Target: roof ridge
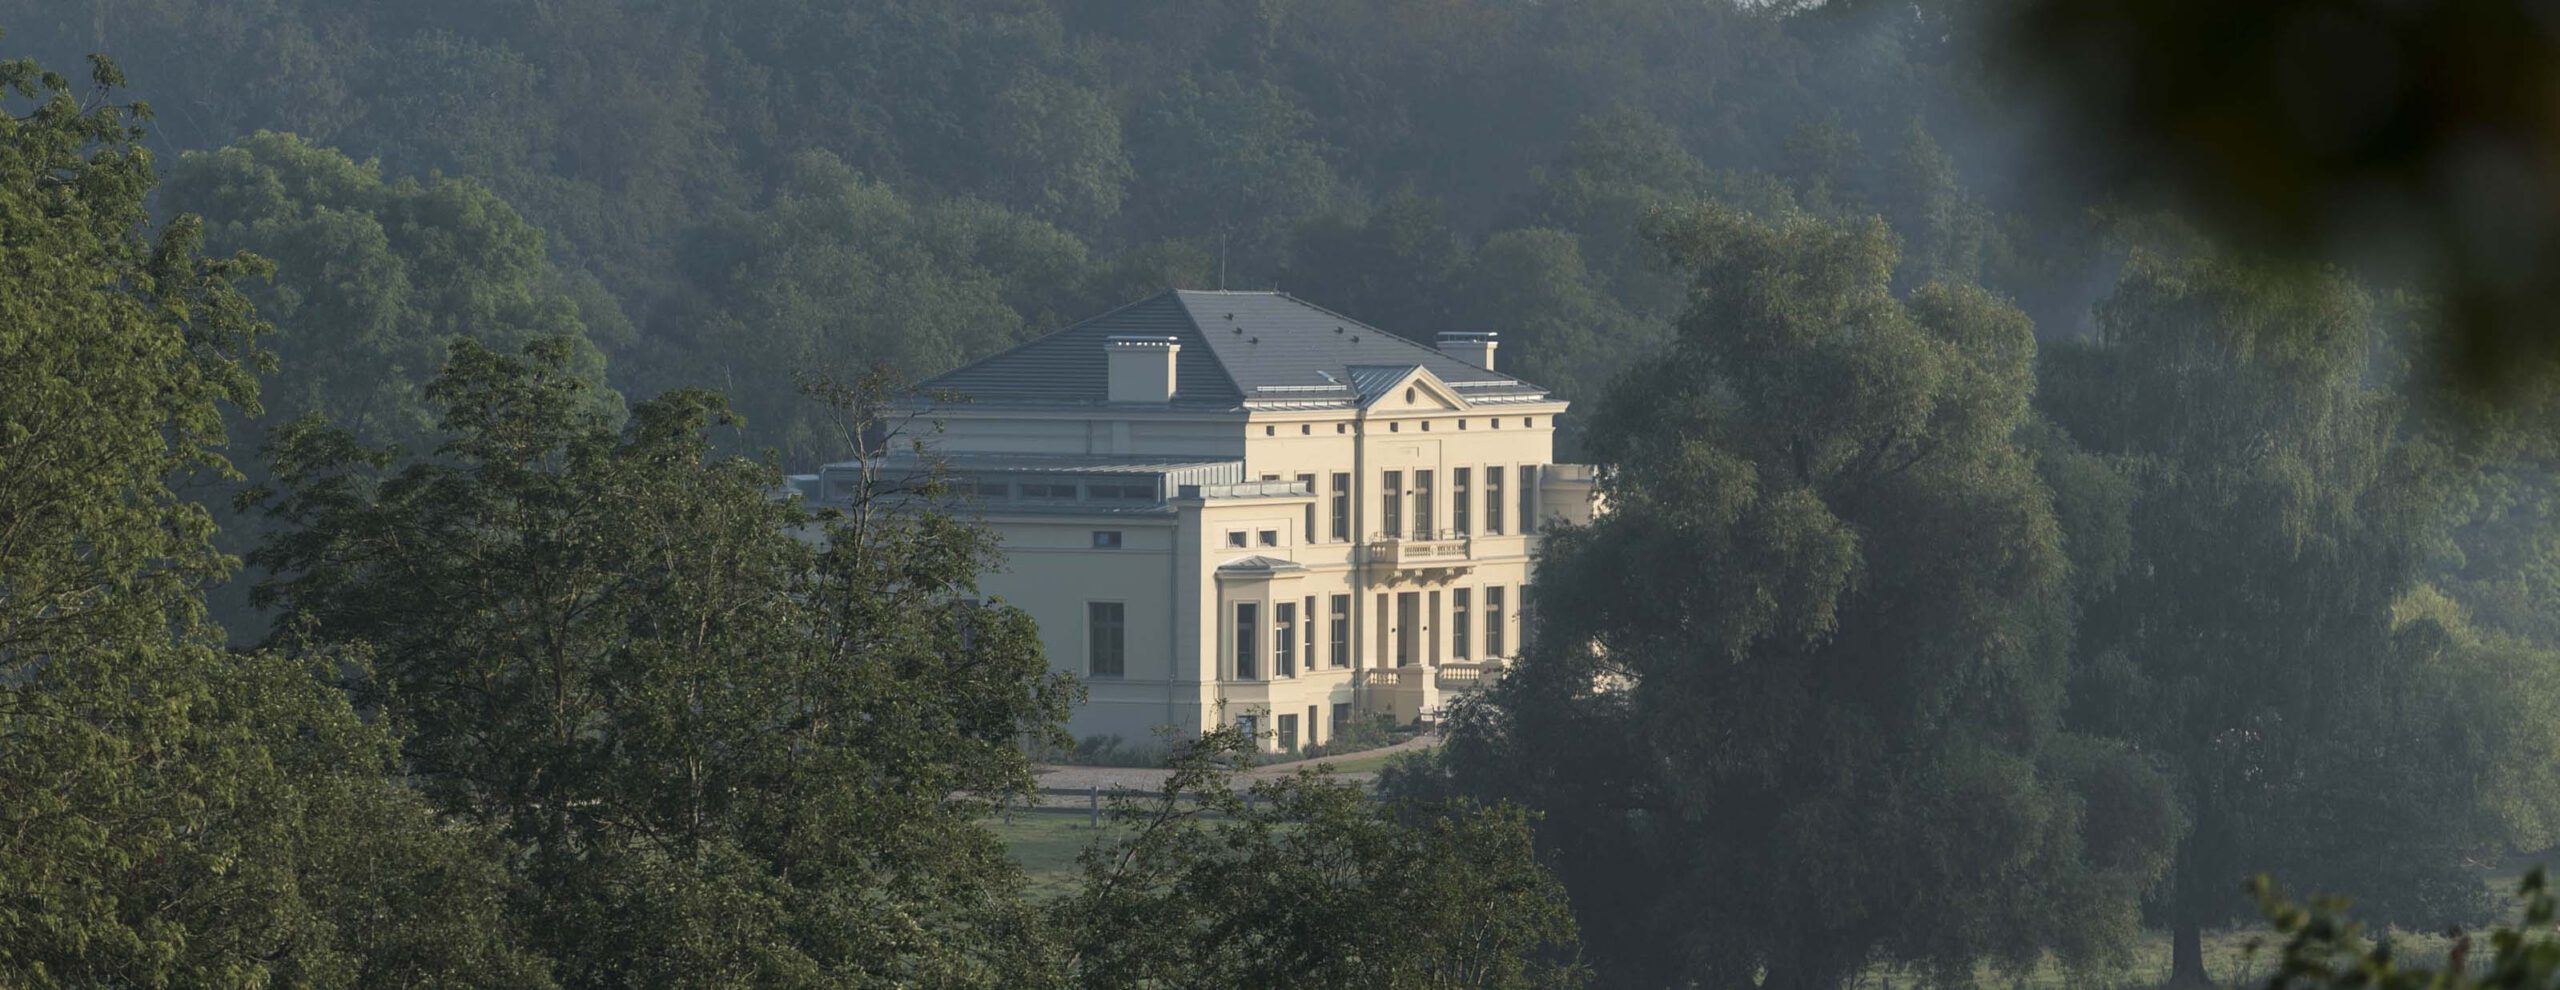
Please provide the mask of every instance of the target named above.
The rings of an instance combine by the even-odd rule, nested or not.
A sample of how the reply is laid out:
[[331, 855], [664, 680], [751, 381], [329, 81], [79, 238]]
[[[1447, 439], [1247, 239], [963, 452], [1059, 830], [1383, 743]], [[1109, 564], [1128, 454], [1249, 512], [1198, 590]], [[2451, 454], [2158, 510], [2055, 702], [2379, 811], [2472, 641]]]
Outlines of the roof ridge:
[[[1210, 344], [1211, 336], [1183, 297], [1183, 293], [1191, 291], [1207, 292], [1211, 290], [1192, 290], [1170, 289], [1166, 291], [1175, 297], [1186, 319], [1190, 320], [1193, 331], [1201, 337], [1202, 345], [1212, 359], [1210, 363], [1226, 381], [1229, 388], [1241, 398], [1250, 396], [1253, 392], [1244, 388], [1224, 359], [1220, 357], [1215, 347]], [[1228, 294], [1249, 294], [1240, 290], [1230, 293], [1225, 290], [1216, 290]]]

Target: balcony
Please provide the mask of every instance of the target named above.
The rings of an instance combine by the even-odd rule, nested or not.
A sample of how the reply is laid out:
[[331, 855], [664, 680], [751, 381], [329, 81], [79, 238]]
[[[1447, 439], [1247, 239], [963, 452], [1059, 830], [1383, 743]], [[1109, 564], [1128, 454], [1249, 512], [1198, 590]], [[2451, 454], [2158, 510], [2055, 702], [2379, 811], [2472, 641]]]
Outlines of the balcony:
[[1507, 667], [1506, 661], [1489, 660], [1480, 662], [1451, 661], [1434, 666], [1410, 665], [1393, 668], [1372, 668], [1359, 671], [1360, 700], [1364, 710], [1388, 716], [1399, 723], [1438, 719], [1447, 701], [1489, 690], [1499, 682]]
[[1489, 690], [1499, 682], [1507, 666], [1503, 661], [1495, 660], [1482, 662], [1446, 662], [1433, 669], [1436, 685], [1444, 693], [1473, 693]]
[[1449, 531], [1418, 535], [1375, 534], [1365, 543], [1363, 559], [1368, 563], [1401, 569], [1414, 568], [1445, 568], [1472, 565], [1472, 544], [1468, 536]]

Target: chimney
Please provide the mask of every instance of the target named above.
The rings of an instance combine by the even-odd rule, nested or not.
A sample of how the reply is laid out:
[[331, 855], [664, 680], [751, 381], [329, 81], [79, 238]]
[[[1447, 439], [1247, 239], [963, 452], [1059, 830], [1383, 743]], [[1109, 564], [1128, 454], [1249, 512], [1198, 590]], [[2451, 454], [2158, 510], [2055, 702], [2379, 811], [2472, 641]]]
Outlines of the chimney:
[[1438, 349], [1443, 353], [1464, 362], [1489, 370], [1495, 368], [1495, 352], [1498, 346], [1498, 336], [1495, 332], [1473, 331], [1443, 332], [1438, 335]]
[[1139, 403], [1166, 404], [1174, 396], [1176, 387], [1175, 360], [1180, 348], [1177, 338], [1152, 336], [1112, 336], [1105, 340], [1108, 369], [1107, 400], [1113, 403]]

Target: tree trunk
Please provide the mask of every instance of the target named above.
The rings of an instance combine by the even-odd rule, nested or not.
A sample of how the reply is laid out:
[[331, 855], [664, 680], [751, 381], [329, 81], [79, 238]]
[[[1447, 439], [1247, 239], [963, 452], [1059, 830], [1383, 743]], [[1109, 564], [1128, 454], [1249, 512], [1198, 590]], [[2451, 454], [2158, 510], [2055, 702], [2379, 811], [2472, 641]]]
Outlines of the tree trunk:
[[2169, 906], [2172, 932], [2172, 969], [2166, 985], [2172, 988], [2198, 988], [2215, 986], [2202, 958], [2201, 937], [2202, 922], [2208, 915], [2208, 908], [2214, 901], [2214, 892], [2206, 889], [2202, 877], [2208, 872], [2203, 865], [2205, 857], [2199, 836], [2204, 830], [2207, 815], [2199, 808], [2197, 828], [2180, 841], [2173, 866], [2172, 900]]
[[2205, 968], [2201, 948], [2201, 924], [2188, 912], [2181, 910], [2177, 919], [2173, 921], [2172, 969], [2167, 985], [2174, 988], [2210, 987], [2214, 983]]

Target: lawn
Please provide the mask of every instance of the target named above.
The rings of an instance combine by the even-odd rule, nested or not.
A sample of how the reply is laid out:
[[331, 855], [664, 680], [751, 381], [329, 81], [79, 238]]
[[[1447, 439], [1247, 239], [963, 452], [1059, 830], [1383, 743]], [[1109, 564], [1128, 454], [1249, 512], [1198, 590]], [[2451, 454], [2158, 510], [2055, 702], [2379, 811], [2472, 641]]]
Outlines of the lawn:
[[[1028, 875], [1028, 890], [1035, 900], [1049, 901], [1072, 892], [1080, 878], [1081, 868], [1076, 859], [1098, 834], [1086, 815], [1048, 812], [1023, 812], [1014, 814], [1009, 821], [998, 819], [987, 824], [1006, 844], [1011, 855]], [[1106, 820], [1101, 831], [1108, 833], [1114, 829]]]
[[1319, 761], [1330, 766], [1335, 773], [1373, 772], [1382, 768], [1395, 758], [1414, 751], [1401, 751], [1391, 752], [1380, 750], [1353, 753], [1340, 758], [1329, 758]]

